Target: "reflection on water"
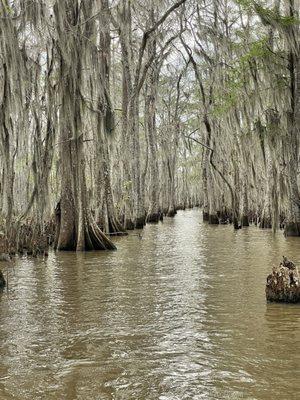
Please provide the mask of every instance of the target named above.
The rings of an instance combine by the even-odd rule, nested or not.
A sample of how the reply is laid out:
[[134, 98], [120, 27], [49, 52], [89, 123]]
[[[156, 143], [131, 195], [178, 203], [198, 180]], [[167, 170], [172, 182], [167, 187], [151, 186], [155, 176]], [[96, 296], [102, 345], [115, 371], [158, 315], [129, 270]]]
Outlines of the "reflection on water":
[[278, 263], [283, 253], [300, 262], [299, 239], [285, 239], [281, 232], [274, 237], [269, 230], [263, 231], [254, 227], [234, 232], [230, 226], [209, 226], [202, 223], [200, 210], [180, 212], [174, 219], [166, 219], [163, 224], [146, 226], [141, 240], [136, 236], [116, 239], [119, 251], [81, 254], [70, 253], [52, 254], [47, 261], [19, 259], [9, 273], [10, 292], [0, 294], [0, 399], [30, 400], [35, 399], [130, 400], [241, 399], [254, 400], [299, 399], [300, 387], [300, 306], [294, 305], [266, 304], [264, 290], [265, 278], [272, 265]]

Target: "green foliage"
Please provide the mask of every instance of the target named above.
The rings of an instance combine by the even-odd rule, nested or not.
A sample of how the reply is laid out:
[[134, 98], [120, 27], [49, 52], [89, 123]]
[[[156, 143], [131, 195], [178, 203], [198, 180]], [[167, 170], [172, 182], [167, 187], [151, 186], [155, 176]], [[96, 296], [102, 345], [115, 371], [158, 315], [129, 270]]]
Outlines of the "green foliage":
[[236, 3], [241, 6], [244, 10], [249, 11], [253, 10], [253, 2], [250, 0], [235, 0]]
[[6, 16], [10, 14], [13, 14], [13, 10], [12, 9], [9, 5], [7, 1], [8, 0], [2, 0], [0, 3], [0, 16], [6, 15], [4, 16]]
[[276, 8], [271, 9], [269, 8], [265, 8], [261, 5], [253, 2], [255, 10], [262, 20], [262, 22], [266, 24], [267, 25], [275, 25], [283, 27], [288, 27], [294, 25], [299, 24], [299, 19], [293, 16], [282, 16]]
[[247, 65], [252, 60], [260, 58], [261, 59], [272, 56], [268, 47], [268, 37], [263, 37], [263, 38], [256, 41], [251, 44], [248, 52], [242, 56], [240, 60], [240, 64], [243, 66]]
[[[265, 69], [276, 62], [277, 58], [277, 54], [270, 51], [269, 47], [268, 36], [263, 37], [254, 41], [248, 46], [248, 50], [237, 59], [231, 68], [228, 68], [226, 75], [226, 82], [223, 88], [222, 88], [215, 94], [214, 109], [214, 115], [219, 116], [225, 114], [240, 101], [243, 95], [245, 85], [247, 85], [251, 71], [249, 70], [252, 68], [256, 68]], [[278, 75], [278, 86], [283, 87], [286, 85], [286, 80]], [[239, 48], [243, 49], [243, 44], [239, 44]]]
[[253, 11], [258, 14], [264, 24], [269, 25], [275, 25], [283, 27], [287, 27], [299, 24], [299, 19], [294, 16], [288, 16], [290, 15], [285, 16], [280, 14], [278, 8], [276, 7], [273, 8], [265, 7], [255, 1], [251, 0], [235, 0], [235, 2], [241, 6], [245, 10], [249, 12]]

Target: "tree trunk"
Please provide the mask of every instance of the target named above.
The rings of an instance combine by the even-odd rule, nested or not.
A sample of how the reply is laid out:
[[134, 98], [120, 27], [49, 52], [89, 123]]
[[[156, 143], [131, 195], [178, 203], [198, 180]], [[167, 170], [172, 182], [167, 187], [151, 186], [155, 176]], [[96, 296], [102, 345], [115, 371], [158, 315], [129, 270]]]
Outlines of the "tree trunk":
[[247, 179], [245, 175], [244, 177], [243, 186], [243, 190], [242, 209], [242, 227], [248, 227], [249, 225], [249, 205], [247, 187]]
[[[299, 152], [300, 110], [300, 56], [299, 33], [299, 24], [295, 23], [292, 27], [293, 33], [289, 37], [293, 38], [294, 42], [290, 43], [289, 63], [290, 85], [290, 108], [291, 110], [288, 122], [288, 138], [290, 147], [289, 152], [288, 168], [289, 178], [289, 204], [285, 229], [285, 236], [300, 236], [300, 197], [298, 183], [298, 172], [299, 162], [298, 164]], [[298, 18], [299, 14], [299, 10], [295, 6], [294, 1], [289, 0], [290, 17], [294, 18]]]
[[97, 195], [101, 198], [98, 198], [98, 212], [100, 219], [103, 212], [102, 219], [104, 221], [105, 233], [125, 234], [125, 230], [119, 221], [116, 213], [113, 196], [111, 181], [111, 174], [109, 166], [109, 136], [113, 136], [114, 126], [114, 118], [110, 95], [110, 56], [111, 52], [110, 47], [110, 31], [109, 8], [108, 0], [101, 0], [101, 12], [99, 20], [101, 26], [99, 39], [100, 43], [99, 60], [101, 91], [98, 102], [98, 110], [104, 110], [98, 113], [97, 124], [97, 154], [101, 164], [96, 163], [99, 175], [96, 184], [98, 186]]
[[[150, 68], [148, 74], [145, 108], [146, 122], [146, 131], [148, 136], [149, 150], [150, 188], [149, 205], [147, 216], [147, 222], [152, 222], [156, 223], [160, 220], [159, 203], [159, 179], [158, 156], [156, 124], [156, 105], [157, 93], [158, 77], [159, 79], [157, 68], [154, 63]], [[154, 39], [150, 39], [148, 45], [148, 57], [150, 58], [154, 56], [156, 51], [156, 43]]]
[[131, 163], [132, 184], [133, 194], [132, 192], [133, 200], [133, 207], [134, 227], [137, 229], [141, 229], [145, 224], [145, 217], [144, 199], [142, 195], [141, 180], [141, 170], [140, 149], [139, 126], [139, 95], [134, 94], [130, 101], [129, 105], [128, 130], [131, 138], [130, 143], [130, 150], [132, 162]]
[[[93, 219], [88, 206], [85, 173], [85, 162], [83, 150], [82, 103], [81, 96], [82, 75], [84, 54], [88, 47], [89, 43], [81, 38], [89, 32], [81, 32], [80, 13], [75, 3], [68, 1], [64, 3], [55, 2], [54, 11], [58, 36], [57, 45], [57, 50], [60, 57], [60, 92], [61, 106], [59, 116], [60, 146], [61, 174], [61, 191], [58, 240], [57, 250], [74, 250], [78, 251], [93, 250], [115, 249], [114, 245], [100, 230]], [[73, 35], [65, 35], [71, 25], [74, 29]]]

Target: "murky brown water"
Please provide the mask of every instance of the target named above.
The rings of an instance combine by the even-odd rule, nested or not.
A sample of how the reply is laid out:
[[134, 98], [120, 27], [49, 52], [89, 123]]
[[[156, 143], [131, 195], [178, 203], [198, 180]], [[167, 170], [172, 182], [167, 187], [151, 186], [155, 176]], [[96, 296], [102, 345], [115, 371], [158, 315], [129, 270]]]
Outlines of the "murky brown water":
[[271, 304], [266, 304], [264, 292], [265, 278], [272, 264], [278, 263], [283, 253], [300, 262], [300, 239], [285, 239], [281, 232], [274, 238], [270, 231], [263, 231], [254, 227], [236, 232], [229, 226], [210, 226], [202, 224], [200, 210], [180, 212], [173, 220], [167, 219], [163, 224], [147, 226], [141, 240], [136, 236], [117, 239], [118, 251], [113, 253], [51, 254], [47, 261], [25, 259], [16, 261], [14, 269], [9, 271], [10, 292], [0, 295], [0, 399], [92, 400], [151, 400], [218, 399], [296, 400], [300, 398], [300, 306]]

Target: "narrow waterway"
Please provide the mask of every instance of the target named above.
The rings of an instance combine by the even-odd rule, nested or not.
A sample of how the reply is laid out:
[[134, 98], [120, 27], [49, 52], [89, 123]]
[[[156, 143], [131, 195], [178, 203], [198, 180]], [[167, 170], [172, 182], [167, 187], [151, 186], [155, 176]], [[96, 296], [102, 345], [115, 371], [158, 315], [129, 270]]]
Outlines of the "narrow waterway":
[[51, 254], [47, 260], [17, 259], [9, 272], [9, 292], [0, 293], [0, 400], [53, 400], [166, 400], [217, 399], [298, 400], [300, 396], [300, 305], [267, 304], [265, 300], [265, 278], [272, 265], [278, 263], [284, 254], [300, 264], [300, 239], [285, 239], [281, 231], [274, 237], [269, 230], [260, 230], [254, 227], [236, 231], [230, 226], [210, 226], [202, 223], [201, 212], [197, 209], [178, 213], [174, 219], [167, 219], [158, 225], [149, 225], [143, 230], [141, 240], [136, 234], [117, 239], [118, 252], [70, 253]]

